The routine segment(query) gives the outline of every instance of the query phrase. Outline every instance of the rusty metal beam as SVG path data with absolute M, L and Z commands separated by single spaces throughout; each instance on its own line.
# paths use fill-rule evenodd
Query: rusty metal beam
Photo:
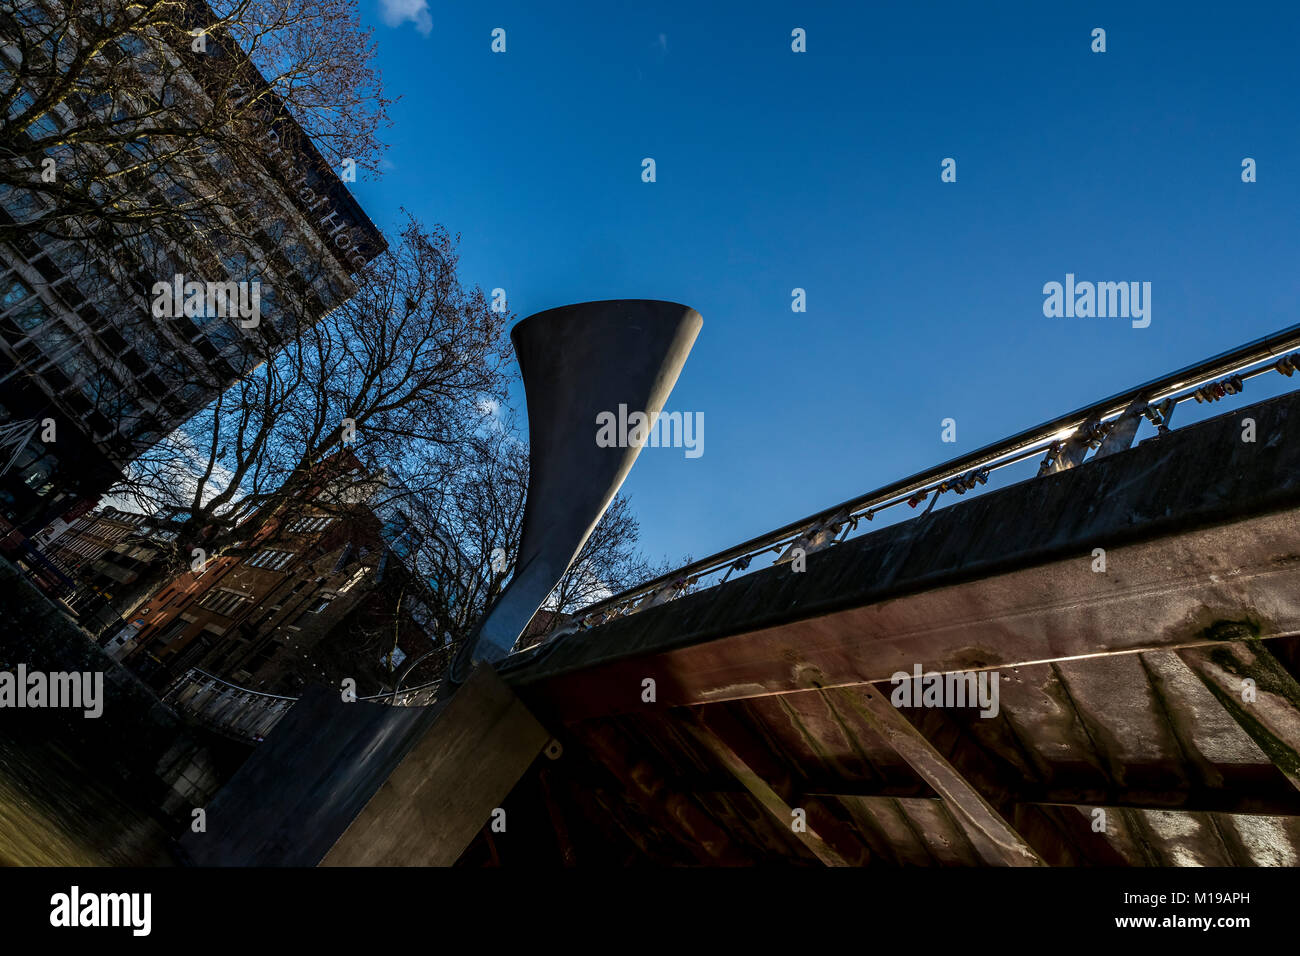
M 964 824 L 972 843 L 987 862 L 1013 866 L 1044 866 L 1045 861 L 926 738 L 879 691 L 872 689 L 861 690 L 834 688 L 823 691 L 829 697 L 839 700 L 888 742 L 909 765 L 942 797 L 953 816 Z

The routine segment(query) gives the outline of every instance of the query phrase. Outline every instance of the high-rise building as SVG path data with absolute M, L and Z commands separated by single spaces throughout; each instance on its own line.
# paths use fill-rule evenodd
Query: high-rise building
M 385 248 L 385 239 L 283 108 L 266 127 L 252 177 L 243 139 L 238 164 L 248 195 L 245 221 L 225 222 L 226 207 L 192 210 L 175 223 L 119 238 L 88 229 L 84 240 L 59 238 L 33 224 L 53 207 L 40 195 L 0 184 L 0 226 L 29 226 L 4 232 L 16 238 L 0 245 L 0 549 L 21 556 L 31 551 L 26 537 L 53 520 L 81 513 L 113 485 L 131 460 L 212 401 L 223 390 L 273 354 L 300 322 L 313 322 L 353 294 L 355 273 Z M 183 189 L 160 170 L 137 185 L 158 199 L 193 194 L 194 184 L 231 175 L 233 159 L 218 147 L 188 165 Z M 74 92 L 50 109 L 39 122 L 58 128 L 111 110 L 114 98 Z M 6 42 L 0 22 L 0 80 L 17 69 L 15 45 Z M 127 34 L 118 44 L 118 53 L 141 39 Z M 20 95 L 10 112 L 26 106 Z M 182 295 L 162 295 L 162 285 Z

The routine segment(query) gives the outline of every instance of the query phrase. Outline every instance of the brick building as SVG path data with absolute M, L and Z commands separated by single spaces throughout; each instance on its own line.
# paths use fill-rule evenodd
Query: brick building
M 201 573 L 186 572 L 168 581 L 135 614 L 124 629 L 108 641 L 109 650 L 159 690 L 194 668 L 257 691 L 294 695 L 312 680 L 335 685 L 351 676 L 361 696 L 389 690 L 405 667 L 427 653 L 426 661 L 409 675 L 407 684 L 432 679 L 441 671 L 443 635 L 422 597 L 435 585 L 414 571 L 408 561 L 419 539 L 403 509 L 360 502 L 340 507 L 296 508 L 282 527 L 270 522 L 244 547 L 209 560 Z
M 165 514 L 147 516 L 106 506 L 70 521 L 58 520 L 32 537 L 35 552 L 28 552 L 28 557 L 44 556 L 31 576 L 50 596 L 61 600 L 64 606 L 76 616 L 80 625 L 92 634 L 116 627 L 155 591 L 159 582 L 156 571 L 161 554 L 177 536 L 176 520 Z

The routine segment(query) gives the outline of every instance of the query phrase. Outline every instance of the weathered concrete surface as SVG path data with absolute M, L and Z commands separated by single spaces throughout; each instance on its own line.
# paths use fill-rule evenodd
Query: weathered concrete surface
M 187 833 L 180 844 L 192 862 L 199 865 L 238 866 L 258 865 L 315 866 L 416 743 L 437 715 L 439 707 L 393 707 L 363 702 L 344 703 L 336 689 L 311 686 L 207 808 L 206 833 Z
M 448 701 L 441 713 L 322 861 L 325 866 L 449 866 L 455 863 L 542 749 L 550 736 L 488 666 L 480 665 Z
M 793 690 L 882 680 L 918 662 L 933 670 L 970 669 L 1078 658 L 1120 649 L 1134 650 L 1204 644 L 1217 621 L 1249 619 L 1247 625 L 1263 638 L 1300 634 L 1300 549 L 1293 510 L 1300 504 L 1300 394 L 1290 394 L 1177 430 L 1120 454 L 965 500 L 812 555 L 803 574 L 778 566 L 560 640 L 538 652 L 513 659 L 500 672 L 536 710 L 569 717 L 635 711 L 643 678 L 655 678 L 660 702 L 683 704 L 738 699 Z M 1257 443 L 1242 442 L 1240 421 L 1247 416 L 1257 421 Z M 1092 572 L 1093 548 L 1106 550 L 1107 573 Z
M 395 707 L 364 702 L 344 703 L 335 689 L 312 686 L 207 808 L 206 832 L 187 834 L 182 841 L 183 850 L 196 865 L 348 866 L 359 865 L 453 865 L 550 737 L 488 666 L 480 666 L 453 695 L 428 707 Z

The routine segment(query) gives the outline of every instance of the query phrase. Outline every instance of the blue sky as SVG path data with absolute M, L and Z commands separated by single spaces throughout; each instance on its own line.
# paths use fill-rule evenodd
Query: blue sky
M 619 297 L 667 298 L 697 307 L 706 323 L 667 409 L 705 413 L 704 455 L 687 460 L 680 449 L 645 449 L 627 483 L 650 557 L 700 557 L 1162 373 L 1296 322 L 1300 139 L 1296 115 L 1300 10 L 1291 4 L 1011 3 L 516 3 L 448 4 L 419 0 L 360 0 L 364 19 L 374 25 L 387 92 L 399 96 L 384 176 L 352 187 L 371 217 L 391 235 L 406 210 L 461 234 L 462 277 L 486 290 L 502 286 L 517 318 L 565 303 Z M 1151 282 L 1151 325 L 1135 330 L 1125 318 L 1044 318 L 1042 286 L 1070 272 L 1082 280 Z M 792 288 L 807 289 L 807 313 L 791 313 Z M 1241 182 L 1242 158 L 1257 160 L 1258 182 Z M 957 443 L 941 443 L 943 418 L 957 419 Z M 957 160 L 957 182 L 939 181 L 944 157 Z M 807 30 L 807 53 L 791 52 L 791 30 Z M 642 158 L 656 159 L 657 183 L 641 182 Z M 491 30 L 506 29 L 506 53 L 491 53 Z M 1106 29 L 1106 53 L 1091 52 L 1093 27 Z M 1272 391 L 1252 383 L 1247 397 Z

